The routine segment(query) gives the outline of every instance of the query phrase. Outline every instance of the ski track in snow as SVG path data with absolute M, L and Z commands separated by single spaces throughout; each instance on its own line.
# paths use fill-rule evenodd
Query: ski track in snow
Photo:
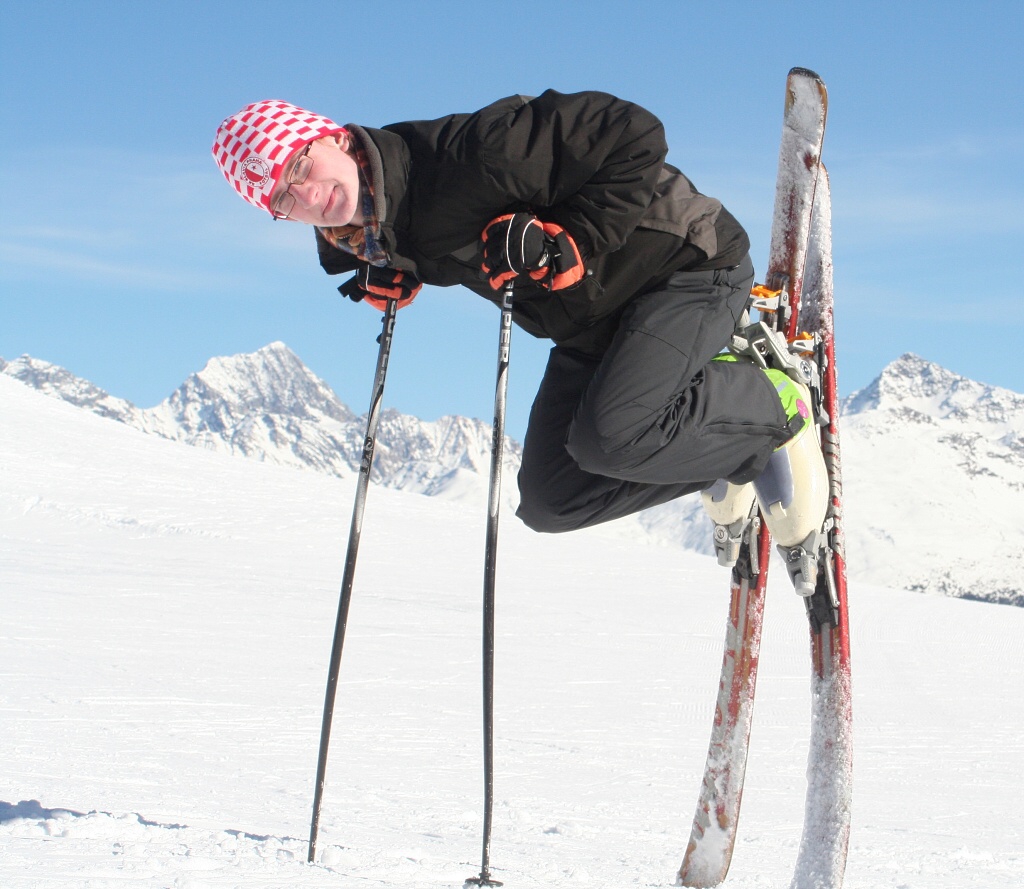
M 479 871 L 482 806 L 479 646 L 485 504 L 453 503 L 374 487 L 369 496 L 336 710 L 317 864 L 305 862 L 324 686 L 353 494 L 352 482 L 233 458 L 142 435 L 0 378 L 0 885 L 5 889 L 135 887 L 456 887 Z M 685 846 L 704 765 L 721 659 L 728 582 L 711 558 L 637 543 L 613 527 L 559 537 L 537 536 L 503 514 L 498 566 L 495 817 L 491 854 L 493 875 L 509 888 L 671 886 Z M 1020 698 L 1024 610 L 855 584 L 851 586 L 855 737 L 854 816 L 846 887 L 918 889 L 1024 886 L 1024 701 Z M 803 611 L 777 564 L 769 591 L 743 814 L 728 887 L 787 887 L 801 834 L 809 725 L 809 656 Z

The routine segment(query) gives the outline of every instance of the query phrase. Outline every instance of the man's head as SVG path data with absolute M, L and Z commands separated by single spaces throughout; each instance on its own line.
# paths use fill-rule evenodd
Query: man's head
M 214 158 L 226 179 L 245 200 L 278 218 L 287 218 L 319 225 L 344 225 L 361 219 L 359 203 L 359 172 L 349 134 L 344 128 L 327 118 L 279 100 L 266 100 L 247 106 L 221 123 L 212 148 Z

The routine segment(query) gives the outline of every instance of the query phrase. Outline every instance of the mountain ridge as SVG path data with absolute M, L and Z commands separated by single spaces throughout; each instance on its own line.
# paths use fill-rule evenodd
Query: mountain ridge
M 170 396 L 152 408 L 140 408 L 105 391 L 61 367 L 26 355 L 7 363 L 0 359 L 0 371 L 43 393 L 140 430 L 189 445 L 298 468 L 307 468 L 344 478 L 357 474 L 364 446 L 366 415 L 357 415 L 282 342 L 275 341 L 252 353 L 211 358 L 201 370 L 190 375 Z M 371 480 L 391 488 L 460 499 L 484 488 L 491 446 L 491 426 L 479 420 L 449 416 L 427 422 L 385 408 L 380 416 Z M 505 464 L 514 473 L 522 446 L 506 437 Z
M 1024 394 L 970 380 L 909 352 L 887 365 L 873 382 L 842 401 L 841 413 L 848 563 L 853 577 L 885 585 L 1024 606 L 1024 548 Z M 343 477 L 356 474 L 361 459 L 366 418 L 353 412 L 282 343 L 274 342 L 253 353 L 211 359 L 159 405 L 143 409 L 107 393 L 65 369 L 28 356 L 0 364 L 0 371 L 41 392 L 143 431 L 194 446 Z M 429 423 L 388 408 L 381 412 L 372 480 L 387 487 L 451 499 L 484 499 L 492 445 L 490 424 L 452 415 Z M 711 554 L 709 525 L 697 497 L 690 496 L 631 517 L 632 535 Z M 513 479 L 521 457 L 521 444 L 506 438 L 504 473 Z M 505 484 L 502 499 L 515 506 L 516 485 Z

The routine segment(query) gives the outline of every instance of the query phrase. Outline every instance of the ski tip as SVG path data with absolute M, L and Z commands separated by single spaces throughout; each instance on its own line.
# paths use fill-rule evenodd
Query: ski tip
M 810 69 L 802 67 L 792 67 L 789 72 L 789 76 L 807 77 L 808 78 L 813 79 L 819 82 L 823 82 L 821 76 L 814 71 Z
M 795 67 L 790 70 L 787 80 L 787 110 L 796 102 L 798 94 L 812 96 L 816 93 L 823 110 L 827 108 L 827 88 L 822 78 L 815 72 L 809 69 L 800 67 Z

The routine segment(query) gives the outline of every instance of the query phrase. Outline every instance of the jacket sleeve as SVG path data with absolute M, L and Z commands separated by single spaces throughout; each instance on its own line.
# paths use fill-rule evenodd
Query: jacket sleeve
M 667 152 L 663 124 L 651 113 L 639 106 L 600 92 L 563 94 L 550 90 L 540 96 L 511 107 L 507 100 L 477 113 L 475 125 L 468 128 L 467 138 L 480 141 L 477 147 L 488 180 L 512 202 L 521 201 L 545 221 L 559 223 L 571 234 L 585 258 L 617 250 L 638 225 L 653 197 Z

